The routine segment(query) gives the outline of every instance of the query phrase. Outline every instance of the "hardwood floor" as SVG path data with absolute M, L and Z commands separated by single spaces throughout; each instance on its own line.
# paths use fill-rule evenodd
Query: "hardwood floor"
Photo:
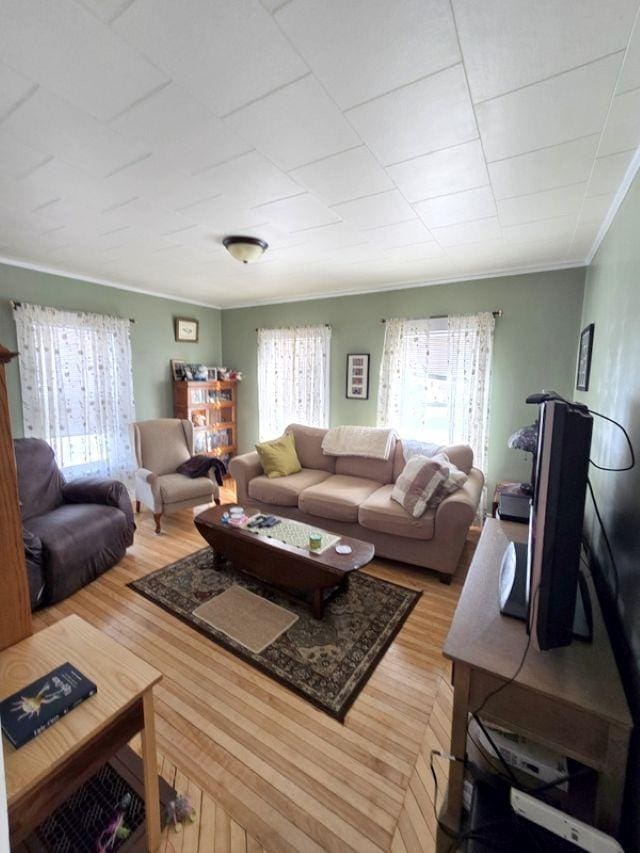
M 155 536 L 150 512 L 139 514 L 135 544 L 118 566 L 65 601 L 35 615 L 37 628 L 75 612 L 162 671 L 165 677 L 155 690 L 158 746 L 164 775 L 181 792 L 188 791 L 195 801 L 199 820 L 180 834 L 166 831 L 163 846 L 170 853 L 185 851 L 364 851 L 410 850 L 435 850 L 433 815 L 427 814 L 410 833 L 406 799 L 421 752 L 438 687 L 450 670 L 440 651 L 457 601 L 464 573 L 461 568 L 448 588 L 430 573 L 381 560 L 366 569 L 376 576 L 424 590 L 421 599 L 342 723 L 334 720 L 126 587 L 127 583 L 204 546 L 191 520 L 197 510 L 186 510 L 163 519 L 164 535 Z M 461 564 L 467 567 L 476 539 L 472 530 Z M 421 804 L 424 808 L 431 782 L 425 779 Z M 227 491 L 222 501 L 234 499 Z

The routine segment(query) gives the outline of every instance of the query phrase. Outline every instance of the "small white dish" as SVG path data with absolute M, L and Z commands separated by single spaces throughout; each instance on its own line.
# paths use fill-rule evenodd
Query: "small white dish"
M 335 548 L 336 553 L 343 555 L 351 554 L 353 549 L 349 546 L 344 544 L 337 544 Z

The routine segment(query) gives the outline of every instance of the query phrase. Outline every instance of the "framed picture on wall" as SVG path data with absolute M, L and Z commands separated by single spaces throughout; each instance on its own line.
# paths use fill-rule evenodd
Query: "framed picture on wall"
M 578 362 L 576 386 L 577 390 L 588 391 L 593 346 L 594 324 L 592 323 L 581 332 L 578 358 Z
M 370 357 L 368 353 L 360 353 L 358 354 L 348 354 L 347 359 L 346 382 L 346 398 L 364 400 L 369 398 L 369 361 Z
M 175 340 L 178 342 L 198 342 L 198 327 L 199 325 L 198 320 L 194 319 L 179 317 L 175 317 Z

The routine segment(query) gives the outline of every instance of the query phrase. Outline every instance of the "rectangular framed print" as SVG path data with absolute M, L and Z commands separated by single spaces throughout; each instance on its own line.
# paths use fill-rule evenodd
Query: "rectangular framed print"
M 347 360 L 346 383 L 346 395 L 347 399 L 353 399 L 366 400 L 369 396 L 369 363 L 370 357 L 368 353 L 361 353 L 357 354 L 347 354 Z
M 578 363 L 576 385 L 577 390 L 588 391 L 593 344 L 594 330 L 594 324 L 592 323 L 581 332 L 578 359 Z
M 178 342 L 198 342 L 198 335 L 199 327 L 198 320 L 189 318 L 177 317 L 175 319 L 175 340 Z

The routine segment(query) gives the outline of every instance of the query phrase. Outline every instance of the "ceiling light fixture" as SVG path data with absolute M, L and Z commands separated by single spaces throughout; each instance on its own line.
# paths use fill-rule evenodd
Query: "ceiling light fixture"
M 223 239 L 223 244 L 230 254 L 239 261 L 246 264 L 253 262 L 259 259 L 268 247 L 268 243 L 258 238 L 238 236 L 228 236 Z

